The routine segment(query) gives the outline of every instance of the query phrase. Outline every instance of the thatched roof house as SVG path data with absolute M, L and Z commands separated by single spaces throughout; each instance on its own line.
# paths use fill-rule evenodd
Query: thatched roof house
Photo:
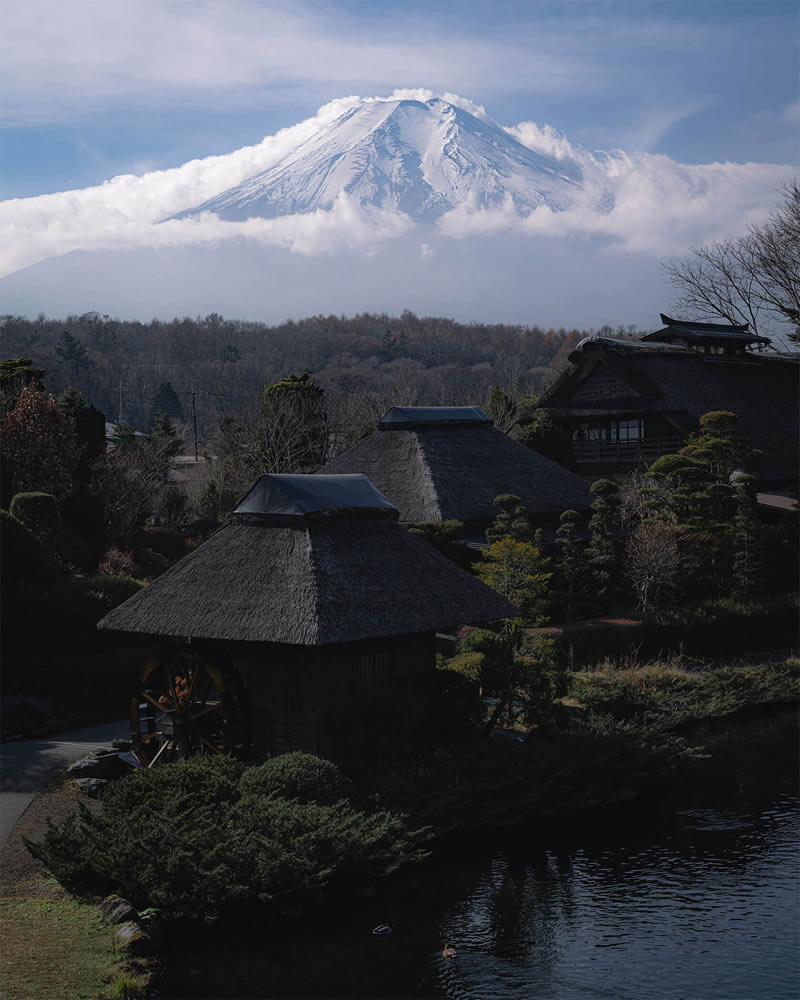
M 534 408 L 545 408 L 550 416 L 571 434 L 578 468 L 589 474 L 600 474 L 652 462 L 660 455 L 678 451 L 706 412 L 723 410 L 737 413 L 739 427 L 761 451 L 756 472 L 763 483 L 783 484 L 798 479 L 798 390 L 800 386 L 800 363 L 789 358 L 744 350 L 750 343 L 758 341 L 744 330 L 713 324 L 682 324 L 670 319 L 667 328 L 636 342 L 597 337 L 587 338 L 569 356 L 570 365 L 539 399 Z M 662 347 L 653 341 L 664 340 L 671 345 Z
M 533 515 L 555 515 L 571 508 L 581 509 L 590 506 L 587 484 L 581 477 L 520 444 L 494 428 L 491 418 L 477 406 L 459 407 L 392 407 L 379 421 L 376 431 L 320 470 L 323 474 L 360 472 L 369 477 L 400 511 L 400 519 L 408 522 L 453 520 L 485 525 L 498 514 L 492 500 L 504 492 L 518 495 Z
M 98 628 L 170 636 L 316 646 L 390 635 L 434 631 L 462 623 L 493 620 L 515 613 L 507 601 L 397 524 L 398 511 L 364 476 L 264 475 L 230 514 L 230 523 L 161 576 L 102 619 Z
M 396 706 L 413 701 L 411 681 L 433 671 L 435 663 L 434 633 L 465 623 L 486 622 L 518 613 L 512 604 L 398 525 L 398 510 L 363 476 L 264 475 L 230 514 L 230 523 L 161 576 L 101 620 L 98 628 L 186 639 L 220 663 L 233 664 L 245 681 L 252 711 L 254 743 L 263 753 L 297 749 L 333 754 L 358 728 L 358 705 L 366 698 L 383 697 Z

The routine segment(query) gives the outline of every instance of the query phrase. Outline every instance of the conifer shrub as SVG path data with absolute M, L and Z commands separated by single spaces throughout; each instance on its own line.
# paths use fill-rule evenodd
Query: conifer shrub
M 469 680 L 480 684 L 483 674 L 486 658 L 485 653 L 476 650 L 459 653 L 447 661 L 447 669 L 460 674 Z
M 402 816 L 380 809 L 361 810 L 342 798 L 332 802 L 332 789 L 344 790 L 347 781 L 334 765 L 324 762 L 319 766 L 305 754 L 294 754 L 287 766 L 246 768 L 240 762 L 225 756 L 196 757 L 141 772 L 108 786 L 97 813 L 82 805 L 60 824 L 50 823 L 42 841 L 25 845 L 65 887 L 79 891 L 118 891 L 139 908 L 154 906 L 165 919 L 214 919 L 227 907 L 254 901 L 280 904 L 314 897 L 334 879 L 388 872 L 425 854 L 420 844 L 426 832 L 410 830 Z M 318 797 L 327 801 L 313 801 L 312 786 L 316 783 Z M 281 788 L 293 797 L 280 795 Z
M 351 789 L 350 783 L 335 765 L 329 760 L 301 752 L 293 752 L 278 756 L 258 766 L 248 768 L 241 779 L 240 790 L 243 797 L 278 797 L 297 800 L 304 803 L 313 802 L 330 805 L 349 796 Z
M 9 510 L 12 516 L 22 523 L 39 539 L 47 544 L 52 544 L 56 541 L 60 531 L 61 523 L 56 497 L 51 494 L 38 491 L 16 493 L 12 499 Z

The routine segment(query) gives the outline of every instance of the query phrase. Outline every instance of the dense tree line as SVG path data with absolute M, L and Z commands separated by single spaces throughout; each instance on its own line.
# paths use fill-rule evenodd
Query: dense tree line
M 195 402 L 200 438 L 206 441 L 217 428 L 222 417 L 257 405 L 264 387 L 295 372 L 309 371 L 326 393 L 332 429 L 358 419 L 354 411 L 372 412 L 385 404 L 485 404 L 494 385 L 506 387 L 522 381 L 528 391 L 538 391 L 554 367 L 561 367 L 574 344 L 589 331 L 503 325 L 469 324 L 405 312 L 399 315 L 316 316 L 271 326 L 262 323 L 225 319 L 221 315 L 146 322 L 121 320 L 93 313 L 59 319 L 0 316 L 3 357 L 31 357 L 46 373 L 45 388 L 57 396 L 69 385 L 79 389 L 87 403 L 100 409 L 111 423 L 121 420 L 141 431 L 149 431 L 154 414 L 164 412 L 176 419 L 189 418 Z M 164 393 L 172 390 L 176 398 L 165 408 Z

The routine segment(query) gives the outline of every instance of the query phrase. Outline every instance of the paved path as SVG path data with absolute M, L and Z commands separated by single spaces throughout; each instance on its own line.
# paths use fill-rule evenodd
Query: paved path
M 29 739 L 0 745 L 0 847 L 4 845 L 16 822 L 48 779 L 65 767 L 96 749 L 108 746 L 113 738 L 130 738 L 130 721 L 126 720 L 58 734 L 42 739 Z

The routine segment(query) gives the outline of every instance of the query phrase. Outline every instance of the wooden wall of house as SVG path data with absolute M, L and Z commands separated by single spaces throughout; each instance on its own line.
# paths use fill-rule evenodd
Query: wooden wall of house
M 335 758 L 349 752 L 360 743 L 375 739 L 376 719 L 395 716 L 398 724 L 418 723 L 429 710 L 429 686 L 425 681 L 435 668 L 435 637 L 433 632 L 314 647 L 261 644 L 254 648 L 233 647 L 216 649 L 216 656 L 226 656 L 243 680 L 249 701 L 254 755 L 260 758 L 297 749 Z

